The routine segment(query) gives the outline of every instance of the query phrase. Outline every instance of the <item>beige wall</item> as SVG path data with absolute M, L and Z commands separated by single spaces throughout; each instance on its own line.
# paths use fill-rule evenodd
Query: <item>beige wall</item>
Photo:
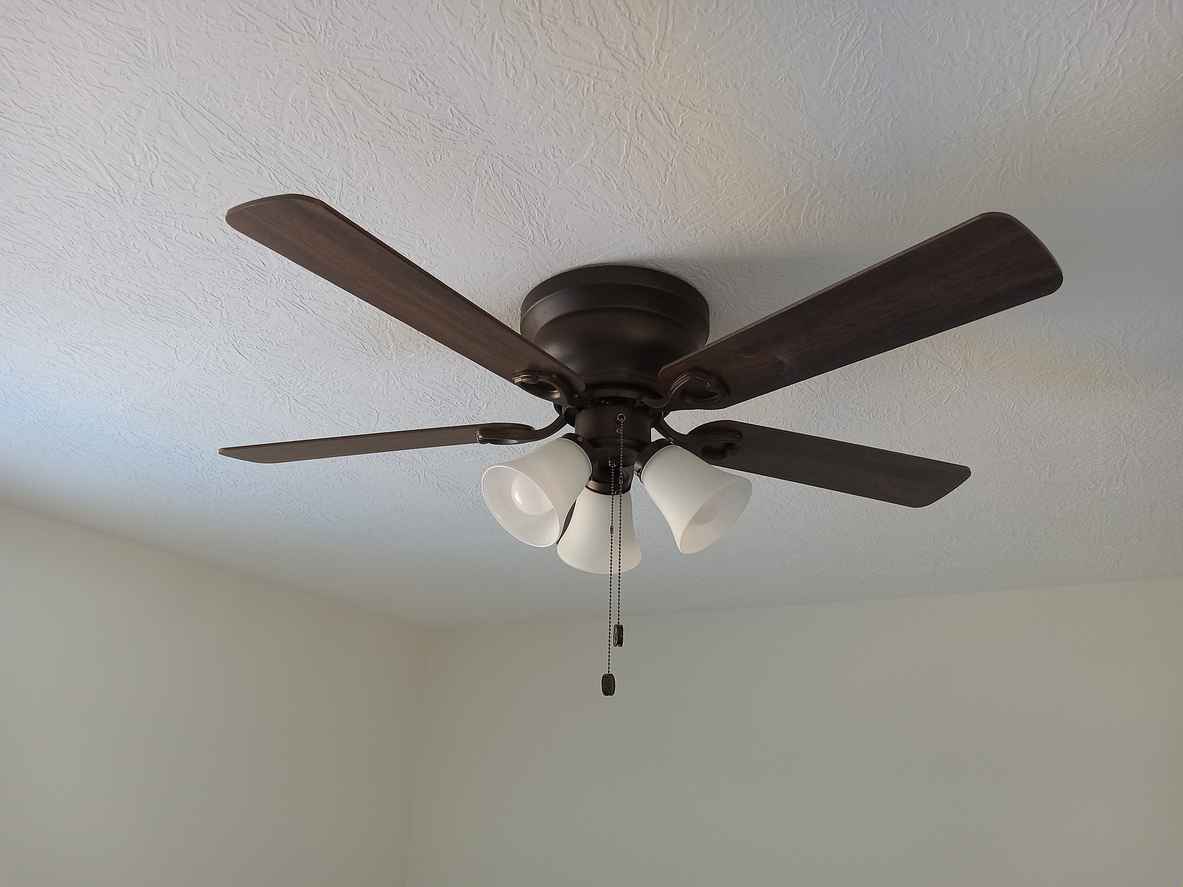
M 287 592 L 83 530 L 10 511 L 0 511 L 0 884 L 9 887 L 61 885 L 251 885 L 389 885 L 402 883 L 409 807 L 407 777 L 414 727 L 413 636 L 392 619 L 317 596 Z
M 15 512 L 0 511 L 0 885 L 452 885 L 931 885 L 1176 885 L 1183 862 L 1183 582 L 926 597 L 876 603 L 626 619 L 628 647 L 617 656 L 619 693 L 612 701 L 599 696 L 602 620 L 426 631 L 320 596 L 289 592 L 83 530 Z
M 1183 880 L 1183 582 L 1136 586 L 926 597 L 867 604 L 626 619 L 627 645 L 618 657 L 618 696 L 600 698 L 602 621 L 463 630 L 437 644 L 426 696 L 430 709 L 411 849 L 410 884 L 539 887 L 546 885 L 888 885 L 1173 887 Z

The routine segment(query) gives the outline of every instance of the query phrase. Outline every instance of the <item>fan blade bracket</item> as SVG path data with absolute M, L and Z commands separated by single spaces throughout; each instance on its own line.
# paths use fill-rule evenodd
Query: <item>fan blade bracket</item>
M 738 429 L 730 428 L 706 428 L 700 433 L 695 433 L 692 439 L 694 446 L 701 458 L 711 462 L 723 462 L 742 448 L 743 434 Z
M 743 432 L 727 421 L 719 421 L 700 426 L 689 433 L 683 433 L 671 428 L 663 417 L 653 422 L 653 428 L 670 441 L 692 452 L 707 461 L 720 462 L 735 454 L 742 446 Z
M 478 430 L 478 444 L 515 445 L 535 442 L 548 438 L 565 426 L 567 422 L 566 415 L 559 415 L 552 423 L 541 428 L 534 428 L 530 426 L 514 423 L 494 423 L 483 425 Z
M 698 368 L 691 368 L 678 376 L 671 384 L 667 398 L 667 403 L 678 403 L 682 409 L 710 409 L 712 405 L 726 397 L 729 392 L 727 385 L 721 378 L 705 370 Z
M 577 398 L 577 393 L 565 378 L 557 374 L 531 369 L 513 375 L 511 382 L 524 391 L 536 397 L 566 406 L 575 405 Z
M 727 386 L 718 376 L 697 368 L 691 368 L 681 373 L 664 390 L 666 394 L 641 397 L 641 401 L 650 408 L 659 410 L 682 409 L 709 409 L 717 401 L 726 397 L 729 392 Z

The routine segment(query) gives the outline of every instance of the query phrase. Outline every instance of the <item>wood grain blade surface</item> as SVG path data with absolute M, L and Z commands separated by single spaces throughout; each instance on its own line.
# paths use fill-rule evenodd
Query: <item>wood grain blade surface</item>
M 694 407 L 720 409 L 1047 295 L 1057 290 L 1063 281 L 1061 270 L 1047 248 L 1017 219 L 1002 213 L 985 213 L 921 243 L 663 367 L 658 377 L 667 390 L 682 373 L 698 369 L 721 379 L 728 389 L 721 398 Z
M 690 446 L 700 457 L 714 465 L 911 507 L 924 507 L 942 498 L 966 480 L 971 474 L 969 467 L 936 460 L 741 422 L 719 421 L 700 426 L 688 435 Z M 726 447 L 727 440 L 737 441 L 733 449 Z
M 545 372 L 558 376 L 577 392 L 584 385 L 575 372 L 317 198 L 290 194 L 253 200 L 228 210 L 226 220 L 233 228 L 509 381 L 521 371 Z
M 290 441 L 221 448 L 219 454 L 246 461 L 261 463 L 279 463 L 416 449 L 452 446 L 479 443 L 481 429 L 502 434 L 524 434 L 534 431 L 530 426 L 511 423 L 484 423 L 478 424 Z

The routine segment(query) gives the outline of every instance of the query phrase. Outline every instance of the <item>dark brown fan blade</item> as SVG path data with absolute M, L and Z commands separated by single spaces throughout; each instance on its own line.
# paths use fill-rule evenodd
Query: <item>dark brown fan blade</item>
M 584 386 L 575 372 L 318 199 L 302 195 L 288 194 L 253 200 L 228 210 L 226 221 L 237 230 L 509 381 L 526 371 L 554 375 L 575 392 Z
M 219 454 L 242 460 L 260 463 L 277 463 L 346 456 L 481 443 L 482 435 L 512 438 L 532 435 L 535 431 L 531 426 L 509 423 L 488 423 L 457 426 L 291 441 L 232 447 L 219 449 Z
M 702 458 L 715 465 L 911 507 L 924 507 L 943 497 L 965 481 L 971 474 L 969 467 L 895 452 L 734 421 L 717 421 L 700 426 L 686 436 L 685 443 Z
M 675 408 L 725 408 L 805 379 L 927 337 L 1054 292 L 1062 284 L 1062 272 L 1047 248 L 1019 221 L 1004 213 L 985 213 L 921 243 L 663 367 L 658 378 L 669 391 L 683 374 L 705 373 L 722 382 L 725 389 L 712 398 L 704 396 L 710 384 L 690 383 L 674 399 Z

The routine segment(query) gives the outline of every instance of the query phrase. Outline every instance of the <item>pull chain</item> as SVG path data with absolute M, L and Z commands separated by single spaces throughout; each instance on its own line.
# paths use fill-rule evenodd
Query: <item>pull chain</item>
M 623 430 L 625 419 L 624 413 L 618 413 L 616 418 L 618 443 L 616 482 L 616 519 L 615 523 L 616 537 L 616 605 L 615 622 L 613 630 L 612 646 L 623 647 L 623 626 L 621 620 L 621 603 L 623 544 L 624 476 L 623 467 L 624 449 Z
M 616 460 L 611 463 L 609 543 L 609 579 L 607 669 L 602 677 L 601 686 L 603 695 L 612 696 L 615 692 L 615 678 L 612 672 L 612 647 L 623 647 L 623 627 L 621 621 L 621 596 L 623 545 L 623 478 L 623 430 L 625 419 L 624 413 L 617 413 L 617 427 L 618 449 Z M 615 602 L 615 614 L 613 608 Z
M 603 696 L 612 696 L 615 691 L 615 680 L 612 670 L 612 646 L 611 639 L 613 620 L 613 581 L 615 565 L 615 505 L 616 465 L 612 464 L 610 495 L 609 542 L 609 551 L 608 555 L 609 565 L 608 573 L 609 581 L 608 613 L 609 641 L 607 648 L 607 667 L 601 683 Z

